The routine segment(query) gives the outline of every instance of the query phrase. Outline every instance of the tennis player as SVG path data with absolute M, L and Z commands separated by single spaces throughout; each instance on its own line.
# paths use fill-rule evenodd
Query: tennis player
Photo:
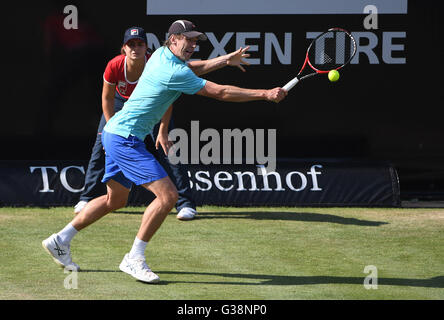
M 98 127 L 96 139 L 93 147 L 85 176 L 85 185 L 78 202 L 74 208 L 74 214 L 78 213 L 86 206 L 87 202 L 106 193 L 106 187 L 101 181 L 105 171 L 105 158 L 101 138 L 102 131 L 106 123 L 116 112 L 120 111 L 132 93 L 138 82 L 146 63 L 152 54 L 147 53 L 148 47 L 145 29 L 138 27 L 130 27 L 125 31 L 120 54 L 109 61 L 105 69 L 103 76 L 102 103 L 103 113 Z M 158 133 L 159 126 L 157 123 L 151 135 L 147 136 L 145 142 L 147 146 L 154 150 L 156 158 L 167 171 L 178 189 L 179 199 L 175 206 L 178 213 L 176 217 L 180 220 L 192 220 L 197 213 L 196 206 L 192 194 L 188 175 L 182 164 L 171 164 L 162 151 L 167 148 L 168 141 L 164 141 Z M 168 130 L 174 129 L 172 118 L 170 120 Z M 169 114 L 172 115 L 172 110 L 168 110 Z
M 288 93 L 280 87 L 270 89 L 247 89 L 226 85 L 221 85 L 204 79 L 198 76 L 228 65 L 236 66 L 243 69 L 246 48 L 242 48 L 232 53 L 209 60 L 187 62 L 191 57 L 199 40 L 206 40 L 207 36 L 196 30 L 192 22 L 185 20 L 177 20 L 170 25 L 168 39 L 164 45 L 156 50 L 148 61 L 136 87 L 121 111 L 117 112 L 107 123 L 102 134 L 102 141 L 106 154 L 105 174 L 102 181 L 107 184 L 107 195 L 92 199 L 86 206 L 64 229 L 44 240 L 42 245 L 58 264 L 68 269 L 79 270 L 79 266 L 72 261 L 70 249 L 70 241 L 78 232 L 101 218 L 110 212 L 126 205 L 131 184 L 141 185 L 152 192 L 156 197 L 145 210 L 142 221 L 130 252 L 125 255 L 119 267 L 124 272 L 143 282 L 152 283 L 159 282 L 159 277 L 146 265 L 145 252 L 146 247 L 178 199 L 177 189 L 162 167 L 146 149 L 143 142 L 146 135 L 150 133 L 154 125 L 161 120 L 161 128 L 166 124 L 166 112 L 171 104 L 182 94 L 196 94 L 224 101 L 239 102 L 263 100 L 279 103 Z

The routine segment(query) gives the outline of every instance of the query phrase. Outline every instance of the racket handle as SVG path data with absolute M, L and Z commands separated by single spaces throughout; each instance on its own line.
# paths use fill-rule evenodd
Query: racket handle
M 294 78 L 286 84 L 283 88 L 284 89 L 287 91 L 291 90 L 299 81 L 300 80 L 296 77 Z

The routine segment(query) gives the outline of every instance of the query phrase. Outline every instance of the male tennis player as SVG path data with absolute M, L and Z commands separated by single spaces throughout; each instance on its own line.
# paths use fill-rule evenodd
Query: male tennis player
M 246 48 L 242 48 L 232 53 L 212 59 L 187 63 L 194 51 L 198 40 L 208 39 L 203 33 L 196 31 L 193 23 L 186 20 L 177 20 L 170 26 L 168 39 L 164 45 L 155 51 L 147 63 L 136 87 L 121 111 L 117 112 L 107 123 L 103 131 L 102 140 L 106 155 L 106 167 L 103 179 L 107 186 L 107 195 L 93 199 L 64 229 L 44 240 L 42 244 L 60 266 L 79 271 L 79 266 L 71 261 L 70 242 L 76 233 L 112 211 L 125 207 L 132 184 L 141 185 L 155 194 L 156 198 L 146 209 L 143 215 L 141 224 L 130 252 L 125 255 L 120 265 L 120 269 L 141 281 L 150 283 L 159 282 L 159 277 L 146 265 L 145 254 L 146 246 L 177 201 L 178 195 L 174 185 L 162 167 L 146 149 L 143 142 L 146 135 L 150 133 L 154 125 L 160 121 L 162 126 L 167 125 L 164 115 L 171 104 L 183 93 L 200 95 L 225 101 L 239 102 L 261 100 L 280 102 L 288 93 L 282 88 L 266 89 L 247 89 L 213 83 L 198 76 L 228 65 L 236 66 L 243 69 Z

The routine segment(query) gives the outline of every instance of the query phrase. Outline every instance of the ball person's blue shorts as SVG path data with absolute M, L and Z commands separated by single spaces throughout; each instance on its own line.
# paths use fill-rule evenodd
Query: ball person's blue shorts
M 163 178 L 168 175 L 152 154 L 147 151 L 145 143 L 135 136 L 130 136 L 127 138 L 107 132 L 103 129 L 102 134 L 102 141 L 105 151 L 105 172 L 102 180 L 103 184 L 112 179 L 114 180 L 130 190 L 132 183 L 139 185 L 155 181 Z

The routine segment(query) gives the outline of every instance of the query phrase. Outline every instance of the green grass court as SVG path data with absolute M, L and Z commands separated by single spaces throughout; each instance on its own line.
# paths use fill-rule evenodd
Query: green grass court
M 122 209 L 107 216 L 79 233 L 72 242 L 72 258 L 83 270 L 77 274 L 77 289 L 65 289 L 66 277 L 73 276 L 57 266 L 41 246 L 41 241 L 67 224 L 73 216 L 72 208 L 0 208 L 0 300 L 64 299 L 69 300 L 85 299 L 90 300 L 114 299 L 173 300 L 279 300 L 357 299 L 361 300 L 410 299 L 444 299 L 444 209 L 318 208 L 246 208 L 200 207 L 198 219 L 187 222 L 178 221 L 173 211 L 147 247 L 146 255 L 148 264 L 161 278 L 160 284 L 144 284 L 121 272 L 118 267 L 125 253 L 129 251 L 138 228 L 144 208 L 135 207 Z M 378 289 L 366 289 L 364 268 L 370 265 L 377 267 Z

